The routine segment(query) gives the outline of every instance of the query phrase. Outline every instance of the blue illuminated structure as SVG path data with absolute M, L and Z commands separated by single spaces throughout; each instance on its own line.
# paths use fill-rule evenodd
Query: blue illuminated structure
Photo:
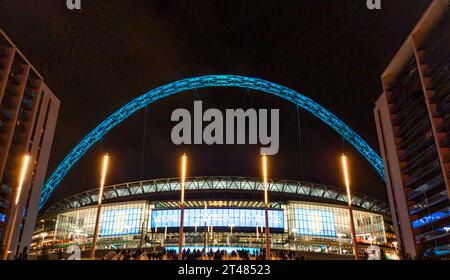
M 263 92 L 275 95 L 293 103 L 309 112 L 327 124 L 341 135 L 359 151 L 376 170 L 384 180 L 384 168 L 380 156 L 357 134 L 338 118 L 320 105 L 309 98 L 293 90 L 271 82 L 255 78 L 232 75 L 213 75 L 211 76 L 203 76 L 181 80 L 170 84 L 159 87 L 135 99 L 111 115 L 85 137 L 66 157 L 48 179 L 43 187 L 39 207 L 41 209 L 47 201 L 55 189 L 67 174 L 74 164 L 96 143 L 113 128 L 139 110 L 156 101 L 174 94 L 186 91 L 210 87 L 233 87 L 244 88 Z
M 450 207 L 447 208 L 442 210 L 431 214 L 424 217 L 413 222 L 412 224 L 414 229 L 417 229 L 424 226 L 434 222 L 438 220 L 441 220 L 450 216 Z

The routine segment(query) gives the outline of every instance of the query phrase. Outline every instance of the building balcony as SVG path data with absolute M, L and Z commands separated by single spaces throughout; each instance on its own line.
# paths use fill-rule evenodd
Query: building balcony
M 438 187 L 443 185 L 444 183 L 444 179 L 442 174 L 439 174 L 439 175 L 433 178 L 420 186 L 412 191 L 408 194 L 408 200 L 412 201 L 413 200 L 423 195 L 428 192 L 433 190 Z
M 410 176 L 408 176 L 408 178 L 405 182 L 405 187 L 410 188 L 415 184 L 425 177 L 428 176 L 434 172 L 439 171 L 440 171 L 440 165 L 438 160 L 436 160 L 421 169 L 420 169 Z
M 3 133 L 9 131 L 9 127 L 5 122 L 1 121 L 0 122 L 0 133 Z
M 427 149 L 426 150 L 419 154 L 411 160 L 410 161 L 405 168 L 402 169 L 402 172 L 407 175 L 413 173 L 419 168 L 425 164 L 426 164 L 437 158 L 437 153 L 434 144 Z
M 436 111 L 435 111 L 438 115 L 442 116 L 450 113 L 450 95 L 448 95 L 441 101 L 439 103 L 436 108 Z
M 3 184 L 0 187 L 0 193 L 2 194 L 6 194 L 8 195 L 12 193 L 12 189 L 9 185 Z
M 449 198 L 447 190 L 438 193 L 429 198 L 428 198 L 421 202 L 416 204 L 410 208 L 410 215 L 414 215 L 435 205 L 444 201 L 448 201 Z
M 10 202 L 5 198 L 4 197 L 0 197 L 0 208 L 7 209 L 9 208 L 10 204 Z
M 10 112 L 2 108 L 0 108 L 0 120 L 7 121 L 8 121 L 12 120 L 13 114 Z
M 450 207 L 447 206 L 439 211 L 433 213 L 424 217 L 419 219 L 412 222 L 412 225 L 414 229 L 418 229 L 425 226 L 436 222 L 444 219 L 450 217 Z
M 8 109 L 10 109 L 16 107 L 17 103 L 13 101 L 11 97 L 9 95 L 5 95 L 2 101 L 2 104 L 3 108 Z
M 411 146 L 412 142 L 413 144 L 417 138 L 418 135 L 422 135 L 427 133 L 427 132 L 431 131 L 431 123 L 427 120 L 429 119 L 425 118 L 418 122 L 415 122 L 415 127 L 410 130 L 406 131 L 403 135 L 403 136 L 398 135 L 401 139 L 400 143 L 400 147 L 401 149 L 405 149 L 410 146 Z
M 437 239 L 445 237 L 450 236 L 450 225 L 447 226 L 443 227 L 442 227 L 438 229 L 427 232 L 416 236 L 416 244 L 420 244 L 426 242 L 432 241 Z
M 30 99 L 31 100 L 35 98 L 36 97 L 36 93 L 35 91 L 28 88 L 25 91 L 25 97 Z
M 449 132 L 450 130 L 450 116 L 446 116 L 443 120 L 442 124 L 438 125 L 438 129 L 437 127 L 438 132 L 442 133 Z
M 11 97 L 17 97 L 18 95 L 18 90 L 10 85 L 7 85 L 6 90 L 6 94 L 10 96 Z
M 33 101 L 29 99 L 24 98 L 22 101 L 23 107 L 26 111 L 26 109 L 31 110 L 32 110 L 33 106 Z
M 434 139 L 433 132 L 429 131 L 410 144 L 410 145 L 400 156 L 400 160 L 403 162 L 407 162 L 417 154 L 426 149 L 431 145 L 434 143 Z
M 20 77 L 11 74 L 9 78 L 9 81 L 15 86 L 16 86 L 20 85 Z

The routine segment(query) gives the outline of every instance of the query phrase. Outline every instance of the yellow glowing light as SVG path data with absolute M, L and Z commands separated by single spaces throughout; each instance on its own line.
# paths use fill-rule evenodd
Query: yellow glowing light
M 345 184 L 348 197 L 348 203 L 351 204 L 352 200 L 350 190 L 350 183 L 348 165 L 347 158 L 344 153 L 342 156 L 342 164 L 344 175 Z
M 15 200 L 15 205 L 17 206 L 19 203 L 20 198 L 23 186 L 27 172 L 30 159 L 30 155 L 26 154 L 23 159 L 22 166 L 20 174 L 18 187 Z
M 100 186 L 100 190 L 98 199 L 98 203 L 101 204 L 102 202 L 104 188 L 107 172 L 109 161 L 109 155 L 107 154 L 105 154 L 103 160 L 103 164 L 101 177 Z
M 186 177 L 187 161 L 187 157 L 185 153 L 182 157 L 181 170 L 181 204 L 184 205 L 185 197 L 185 183 Z
M 267 180 L 268 174 L 268 170 L 267 172 L 268 167 L 267 160 L 267 156 L 265 155 L 263 155 L 262 160 L 263 170 L 264 188 L 264 192 L 265 204 L 268 205 L 268 178 Z

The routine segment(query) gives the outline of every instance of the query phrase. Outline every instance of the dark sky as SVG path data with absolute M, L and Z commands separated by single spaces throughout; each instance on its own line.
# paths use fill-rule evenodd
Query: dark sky
M 380 75 L 422 14 L 431 0 L 383 0 L 382 11 L 368 11 L 365 0 L 221 1 L 83 0 L 82 11 L 68 11 L 63 0 L 0 0 L 0 25 L 46 79 L 46 83 L 61 100 L 62 105 L 49 167 L 49 174 L 73 147 L 103 119 L 130 100 L 156 87 L 182 78 L 210 74 L 236 74 L 262 78 L 292 88 L 315 100 L 338 116 L 365 139 L 374 149 L 379 150 L 373 116 L 374 103 L 381 92 Z M 144 111 L 139 112 L 115 129 L 81 159 L 55 192 L 50 204 L 68 196 L 97 186 L 99 158 L 103 150 L 112 154 L 112 166 L 109 184 L 146 179 L 178 176 L 178 160 L 181 153 L 187 151 L 190 157 L 189 176 L 212 175 L 259 176 L 259 146 L 215 146 L 177 147 L 171 143 L 170 134 L 173 125 L 170 121 L 171 112 L 178 108 L 192 108 L 194 100 L 203 100 L 205 108 L 275 108 L 281 110 L 280 153 L 271 160 L 271 177 L 283 179 L 302 179 L 314 182 L 339 186 L 342 182 L 339 166 L 339 156 L 343 149 L 351 156 L 354 190 L 386 199 L 384 185 L 372 167 L 348 144 L 343 145 L 338 134 L 305 111 L 300 112 L 303 145 L 299 146 L 296 106 L 267 94 L 239 89 L 200 89 L 190 94 L 180 94 L 149 105 L 146 123 Z M 303 169 L 299 155 L 303 155 Z M 141 173 L 142 159 L 145 167 Z M 147 137 L 143 137 L 146 127 Z

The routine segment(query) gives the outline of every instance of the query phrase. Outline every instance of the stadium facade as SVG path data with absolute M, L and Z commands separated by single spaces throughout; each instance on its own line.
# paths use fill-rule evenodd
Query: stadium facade
M 263 182 L 259 179 L 236 177 L 195 177 L 186 180 L 186 205 L 184 225 L 185 231 L 185 246 L 205 248 L 230 247 L 263 248 L 265 243 L 263 236 L 264 226 Z M 347 197 L 343 189 L 316 184 L 293 181 L 271 180 L 269 186 L 270 207 L 269 214 L 269 224 L 272 248 L 325 253 L 342 255 L 351 254 L 352 250 Z M 106 187 L 104 192 L 99 234 L 98 248 L 108 250 L 122 248 L 174 247 L 178 244 L 180 183 L 180 179 L 162 179 L 122 184 Z M 94 189 L 68 198 L 48 208 L 37 223 L 31 251 L 38 252 L 44 247 L 51 250 L 60 250 L 74 244 L 88 250 L 92 242 L 97 208 L 98 190 Z M 390 220 L 390 210 L 385 203 L 365 195 L 355 194 L 353 200 L 357 239 L 363 254 L 364 248 L 374 243 L 383 247 L 388 257 L 394 256 L 395 250 L 391 243 L 395 238 Z

